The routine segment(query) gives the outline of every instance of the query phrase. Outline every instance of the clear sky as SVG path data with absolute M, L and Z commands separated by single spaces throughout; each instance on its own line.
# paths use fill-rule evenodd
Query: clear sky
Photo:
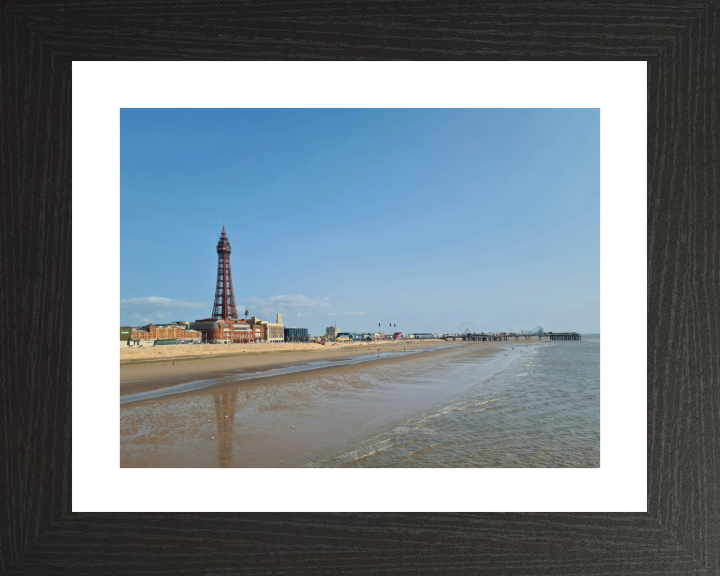
M 599 192 L 600 142 L 598 109 L 123 109 L 121 113 L 121 325 L 202 319 L 211 316 L 217 269 L 216 244 L 224 222 L 233 249 L 231 262 L 237 307 L 270 322 L 281 312 L 286 326 L 306 327 L 316 336 L 335 321 L 340 331 L 381 331 L 424 332 L 457 332 L 463 322 L 472 322 L 477 331 L 516 331 L 542 326 L 548 331 L 599 332 L 600 251 Z

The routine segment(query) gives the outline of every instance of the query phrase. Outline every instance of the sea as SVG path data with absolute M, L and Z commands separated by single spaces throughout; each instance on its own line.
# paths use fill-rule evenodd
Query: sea
M 600 466 L 600 336 L 586 334 L 581 341 L 563 341 L 524 347 L 520 344 L 492 359 L 463 359 L 437 363 L 417 377 L 430 381 L 451 379 L 468 382 L 468 388 L 421 409 L 381 431 L 340 449 L 334 453 L 304 462 L 301 466 L 318 467 L 492 467 L 549 468 L 564 467 L 583 468 Z M 516 356 L 503 367 L 504 353 Z M 478 378 L 478 372 L 489 376 Z M 501 369 L 494 374 L 493 367 Z
M 320 363 L 309 362 L 265 371 L 262 375 L 245 373 L 220 384 L 212 380 L 189 382 L 181 388 L 121 397 L 121 466 L 211 467 L 392 467 L 591 468 L 600 466 L 600 334 L 583 334 L 581 340 L 546 343 L 505 342 L 490 353 L 480 345 L 466 344 L 417 350 L 401 361 L 376 362 L 393 354 L 370 354 Z

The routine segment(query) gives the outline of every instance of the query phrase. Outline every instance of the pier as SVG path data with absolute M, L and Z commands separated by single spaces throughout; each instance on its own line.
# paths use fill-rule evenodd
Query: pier
M 573 332 L 552 332 L 548 333 L 470 333 L 458 335 L 447 335 L 442 338 L 446 340 L 479 341 L 504 341 L 513 340 L 517 341 L 521 340 L 528 341 L 568 341 L 581 340 L 581 334 Z
M 555 333 L 542 334 L 543 339 L 553 341 L 566 341 L 581 340 L 581 336 L 579 333 L 571 332 L 559 332 Z

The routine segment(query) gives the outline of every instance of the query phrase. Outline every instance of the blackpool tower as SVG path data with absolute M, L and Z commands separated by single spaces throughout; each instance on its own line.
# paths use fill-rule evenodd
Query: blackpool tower
M 231 246 L 226 234 L 224 224 L 217 247 L 218 261 L 218 266 L 216 288 L 212 318 L 215 320 L 220 319 L 238 319 L 232 281 L 230 260 Z

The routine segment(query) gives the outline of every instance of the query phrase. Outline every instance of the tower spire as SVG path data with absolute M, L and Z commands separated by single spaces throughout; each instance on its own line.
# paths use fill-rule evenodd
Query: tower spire
M 215 296 L 212 319 L 238 319 L 232 281 L 230 260 L 231 246 L 226 234 L 223 219 L 223 228 L 216 249 L 218 256 L 218 267 Z

